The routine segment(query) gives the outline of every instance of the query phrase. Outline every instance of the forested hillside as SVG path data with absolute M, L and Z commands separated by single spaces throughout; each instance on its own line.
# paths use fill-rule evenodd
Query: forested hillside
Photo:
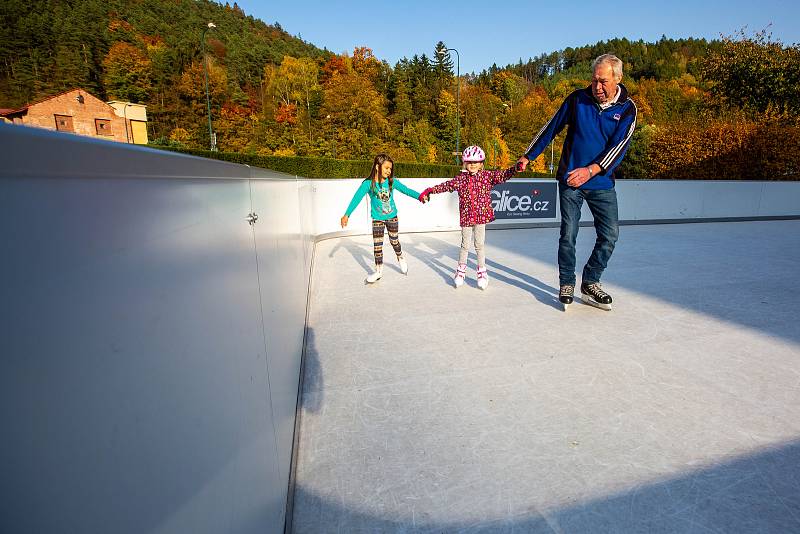
M 210 64 L 216 111 L 221 105 L 250 107 L 252 102 L 260 100 L 265 65 L 280 64 L 285 56 L 305 57 L 323 60 L 332 54 L 285 33 L 279 26 L 272 26 L 246 15 L 237 5 L 220 4 L 204 0 L 4 0 L 0 15 L 0 55 L 3 63 L 0 72 L 0 107 L 11 108 L 76 87 L 81 87 L 106 100 L 119 99 L 147 104 L 152 125 L 150 135 L 167 136 L 178 126 L 193 132 L 195 119 L 192 113 L 200 97 L 204 99 L 201 54 L 201 35 L 210 20 L 217 26 L 206 34 L 206 49 Z
M 341 56 L 323 50 L 249 16 L 237 6 L 201 0 L 35 0 L 6 0 L 0 16 L 0 48 L 4 62 L 0 71 L 0 107 L 13 107 L 74 87 L 82 87 L 104 99 L 121 99 L 148 104 L 150 138 L 163 145 L 208 148 L 201 35 L 211 20 L 217 25 L 205 37 L 213 125 L 221 151 L 269 155 L 290 155 L 364 159 L 384 150 L 401 162 L 452 163 L 458 130 L 462 147 L 476 142 L 486 149 L 490 165 L 506 165 L 520 154 L 570 91 L 588 85 L 591 61 L 603 52 L 616 53 L 625 63 L 625 83 L 640 111 L 636 135 L 621 173 L 625 177 L 797 179 L 800 156 L 800 48 L 774 41 L 765 31 L 751 36 L 743 33 L 713 41 L 663 38 L 654 43 L 616 39 L 541 55 L 529 61 L 462 75 L 459 85 L 445 43 L 431 43 L 430 55 L 412 56 L 391 65 L 374 56 L 367 44 Z M 534 163 L 534 170 L 547 171 L 552 157 L 549 150 Z M 557 162 L 560 143 L 555 144 L 552 156 Z

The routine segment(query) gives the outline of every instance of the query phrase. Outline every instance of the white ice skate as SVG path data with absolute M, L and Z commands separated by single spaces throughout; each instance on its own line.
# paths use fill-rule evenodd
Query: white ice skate
M 371 284 L 376 282 L 381 279 L 382 275 L 382 264 L 376 267 L 374 272 L 367 276 L 364 283 Z
M 466 275 L 466 264 L 459 264 L 456 272 L 453 279 L 455 287 L 458 288 L 464 284 Z
M 477 285 L 481 290 L 485 290 L 488 286 L 489 280 L 487 272 L 485 268 L 477 271 Z
M 407 262 L 403 256 L 399 256 L 398 259 L 400 269 L 402 274 L 407 274 L 408 270 L 408 266 Z

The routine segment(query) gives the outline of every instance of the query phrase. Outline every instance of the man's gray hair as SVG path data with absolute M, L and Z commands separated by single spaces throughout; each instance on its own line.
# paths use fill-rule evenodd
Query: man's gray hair
M 611 66 L 614 77 L 617 81 L 621 80 L 623 75 L 623 62 L 613 54 L 603 54 L 595 59 L 592 65 L 592 71 L 594 72 L 599 65 L 606 64 Z

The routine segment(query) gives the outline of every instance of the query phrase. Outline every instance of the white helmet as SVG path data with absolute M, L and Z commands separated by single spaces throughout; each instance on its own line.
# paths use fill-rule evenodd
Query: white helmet
M 462 156 L 462 160 L 464 163 L 475 162 L 483 162 L 485 159 L 485 153 L 478 145 L 473 145 L 468 147 L 463 151 Z

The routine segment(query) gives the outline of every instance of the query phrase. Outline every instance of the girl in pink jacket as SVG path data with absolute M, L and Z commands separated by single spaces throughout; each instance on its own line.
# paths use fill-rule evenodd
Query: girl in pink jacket
M 419 197 L 420 201 L 427 202 L 431 194 L 457 191 L 459 196 L 460 223 L 462 235 L 458 266 L 454 276 L 455 288 L 462 286 L 466 276 L 466 264 L 470 242 L 473 242 L 477 258 L 477 286 L 484 290 L 488 285 L 488 275 L 486 269 L 484 248 L 486 224 L 495 219 L 491 201 L 491 191 L 493 186 L 506 181 L 513 176 L 517 169 L 513 167 L 504 170 L 490 171 L 484 170 L 485 152 L 478 146 L 470 146 L 465 149 L 462 155 L 464 170 L 453 179 L 424 190 Z

